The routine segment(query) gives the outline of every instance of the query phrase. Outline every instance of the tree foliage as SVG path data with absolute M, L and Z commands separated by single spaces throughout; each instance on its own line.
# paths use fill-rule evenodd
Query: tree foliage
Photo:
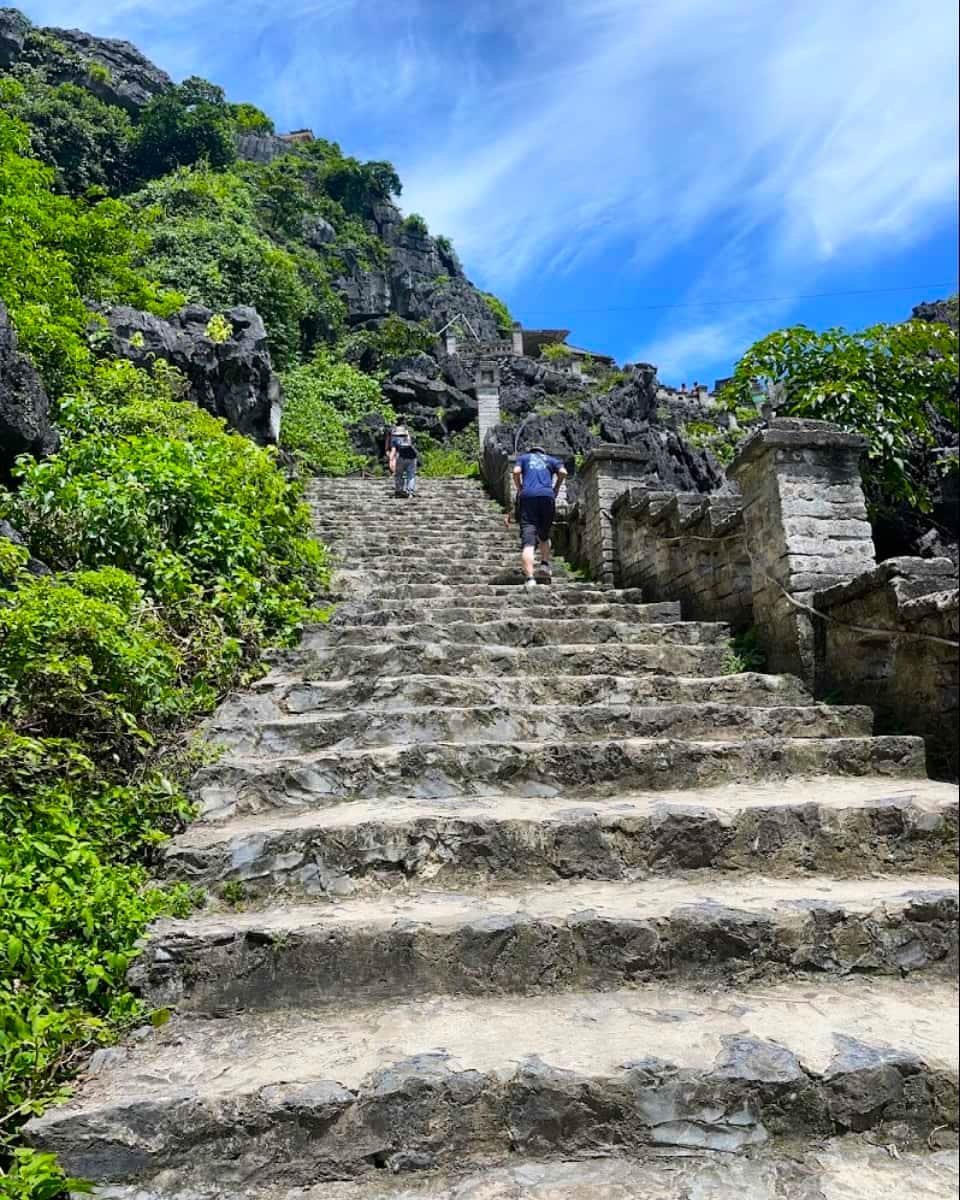
M 772 333 L 751 347 L 738 363 L 731 381 L 723 391 L 723 403 L 729 407 L 750 405 L 758 387 L 772 390 L 781 414 L 828 420 L 868 438 L 869 480 L 883 498 L 925 508 L 929 502 L 910 457 L 934 443 L 934 426 L 938 419 L 957 429 L 958 348 L 956 335 L 943 325 L 914 320 L 898 325 L 874 325 L 858 333 L 835 328 L 820 333 L 801 325 Z
M 133 264 L 148 240 L 145 230 L 133 219 L 128 204 L 112 198 L 86 202 L 53 193 L 54 170 L 24 155 L 30 143 L 25 124 L 0 112 L 0 204 L 4 213 L 0 226 L 0 292 L 16 326 L 23 348 L 33 357 L 48 389 L 57 393 L 79 382 L 90 364 L 86 333 L 90 318 L 85 299 L 129 304 L 165 315 L 182 302 L 181 296 L 165 292 Z
M 132 145 L 132 166 L 140 180 L 154 179 L 177 168 L 204 161 L 214 168 L 228 167 L 236 160 L 233 119 L 222 89 L 196 77 L 191 78 L 153 98 L 142 111 Z

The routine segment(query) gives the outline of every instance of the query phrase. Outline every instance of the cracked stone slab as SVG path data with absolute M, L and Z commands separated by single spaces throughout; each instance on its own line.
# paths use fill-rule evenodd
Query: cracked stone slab
M 782 1149 L 762 1151 L 743 1157 L 692 1151 L 638 1160 L 621 1157 L 545 1160 L 492 1165 L 455 1174 L 430 1174 L 425 1179 L 408 1176 L 325 1183 L 315 1188 L 259 1187 L 255 1184 L 223 1190 L 216 1181 L 186 1191 L 173 1176 L 146 1187 L 105 1188 L 96 1193 L 101 1200 L 446 1200 L 887 1200 L 894 1194 L 909 1200 L 956 1200 L 960 1177 L 954 1152 L 893 1152 L 864 1139 L 848 1137 L 825 1142 L 817 1150 Z
M 599 804 L 568 795 L 552 797 L 459 797 L 425 802 L 400 799 L 352 802 L 287 814 L 276 811 L 235 817 L 225 822 L 196 822 L 163 850 L 166 873 L 201 885 L 240 880 L 253 892 L 288 889 L 343 896 L 368 882 L 387 887 L 406 886 L 410 879 L 618 879 L 704 868 L 759 871 L 781 877 L 818 871 L 846 875 L 885 870 L 955 872 L 957 857 L 957 788 L 924 780 L 900 781 L 869 776 L 800 778 L 651 794 L 618 793 Z
M 638 882 L 581 882 L 489 888 L 467 892 L 428 890 L 361 897 L 331 903 L 273 905 L 261 911 L 214 913 L 156 923 L 127 980 L 152 1006 L 207 1012 L 329 1004 L 349 999 L 441 993 L 508 994 L 611 987 L 659 977 L 710 978 L 806 972 L 899 974 L 957 962 L 957 885 L 947 878 L 922 876 L 864 880 L 773 880 L 755 876 L 723 881 L 702 873 L 697 879 Z
M 320 1010 L 278 1010 L 208 1020 L 182 1016 L 94 1060 L 74 1099 L 27 1124 L 30 1144 L 59 1154 L 68 1171 L 108 1183 L 143 1178 L 177 1166 L 184 1183 L 211 1178 L 238 1180 L 256 1169 L 258 1181 L 300 1184 L 372 1173 L 393 1160 L 417 1169 L 461 1165 L 476 1157 L 517 1152 L 532 1157 L 601 1153 L 613 1143 L 634 1154 L 653 1147 L 739 1152 L 787 1136 L 815 1137 L 894 1124 L 918 1139 L 957 1121 L 956 984 L 916 978 L 801 982 L 749 989 L 695 990 L 665 985 L 530 998 L 430 998 Z
M 735 780 L 742 783 L 806 775 L 923 777 L 926 758 L 921 737 L 743 737 L 726 740 L 697 741 L 671 738 L 505 742 L 487 740 L 462 744 L 444 742 L 307 753 L 283 757 L 231 754 L 197 772 L 191 787 L 203 818 L 224 819 L 242 812 L 329 806 L 355 798 L 440 798 L 471 795 L 603 797 L 628 789 L 660 790 L 680 786 L 694 788 Z

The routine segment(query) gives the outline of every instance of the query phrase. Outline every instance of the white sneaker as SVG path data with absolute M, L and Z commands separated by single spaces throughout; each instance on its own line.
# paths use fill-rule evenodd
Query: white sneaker
M 536 580 L 532 578 L 527 578 L 524 584 L 525 589 L 529 591 L 536 588 L 537 586 Z

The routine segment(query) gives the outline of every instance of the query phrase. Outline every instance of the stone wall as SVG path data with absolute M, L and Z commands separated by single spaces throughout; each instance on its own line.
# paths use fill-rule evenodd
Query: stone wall
M 739 629 L 750 625 L 753 617 L 751 564 L 746 545 L 741 501 L 736 497 L 664 492 L 632 488 L 615 500 L 612 511 L 619 564 L 619 582 L 626 587 L 640 587 L 648 600 L 680 600 L 686 618 L 722 620 Z
M 724 620 L 735 629 L 755 627 L 770 670 L 798 675 L 818 696 L 873 706 L 881 729 L 925 736 L 931 772 L 944 778 L 957 776 L 958 660 L 958 596 L 956 566 L 948 559 L 898 558 L 876 565 L 859 470 L 862 440 L 825 423 L 786 419 L 773 421 L 745 444 L 731 470 L 743 490 L 742 497 L 661 490 L 630 478 L 639 470 L 634 456 L 618 447 L 604 447 L 587 458 L 577 502 L 557 532 L 557 550 L 605 585 L 643 589 L 644 601 L 679 600 L 686 619 Z M 509 463 L 501 465 L 509 488 Z
M 949 559 L 893 558 L 851 580 L 815 594 L 814 607 L 828 619 L 816 623 L 818 676 L 818 691 L 850 702 L 869 704 L 877 714 L 878 732 L 914 733 L 926 737 L 929 770 L 936 776 L 958 776 L 958 595 L 955 568 Z

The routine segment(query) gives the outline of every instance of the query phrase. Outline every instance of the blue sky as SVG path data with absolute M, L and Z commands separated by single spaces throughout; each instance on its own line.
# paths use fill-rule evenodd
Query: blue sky
M 444 0 L 251 0 L 38 0 L 23 7 L 32 20 L 130 39 L 176 78 L 198 73 L 224 86 L 232 100 L 251 100 L 271 114 L 280 130 L 308 126 L 359 157 L 392 159 L 404 180 L 403 208 L 424 214 L 433 232 L 451 235 L 473 280 L 501 295 L 524 325 L 571 328 L 571 341 L 631 361 L 654 361 L 666 382 L 713 381 L 758 336 L 789 323 L 857 326 L 905 317 L 914 303 L 954 290 L 957 270 L 958 15 L 955 0 L 588 0 L 474 0 L 461 8 Z

